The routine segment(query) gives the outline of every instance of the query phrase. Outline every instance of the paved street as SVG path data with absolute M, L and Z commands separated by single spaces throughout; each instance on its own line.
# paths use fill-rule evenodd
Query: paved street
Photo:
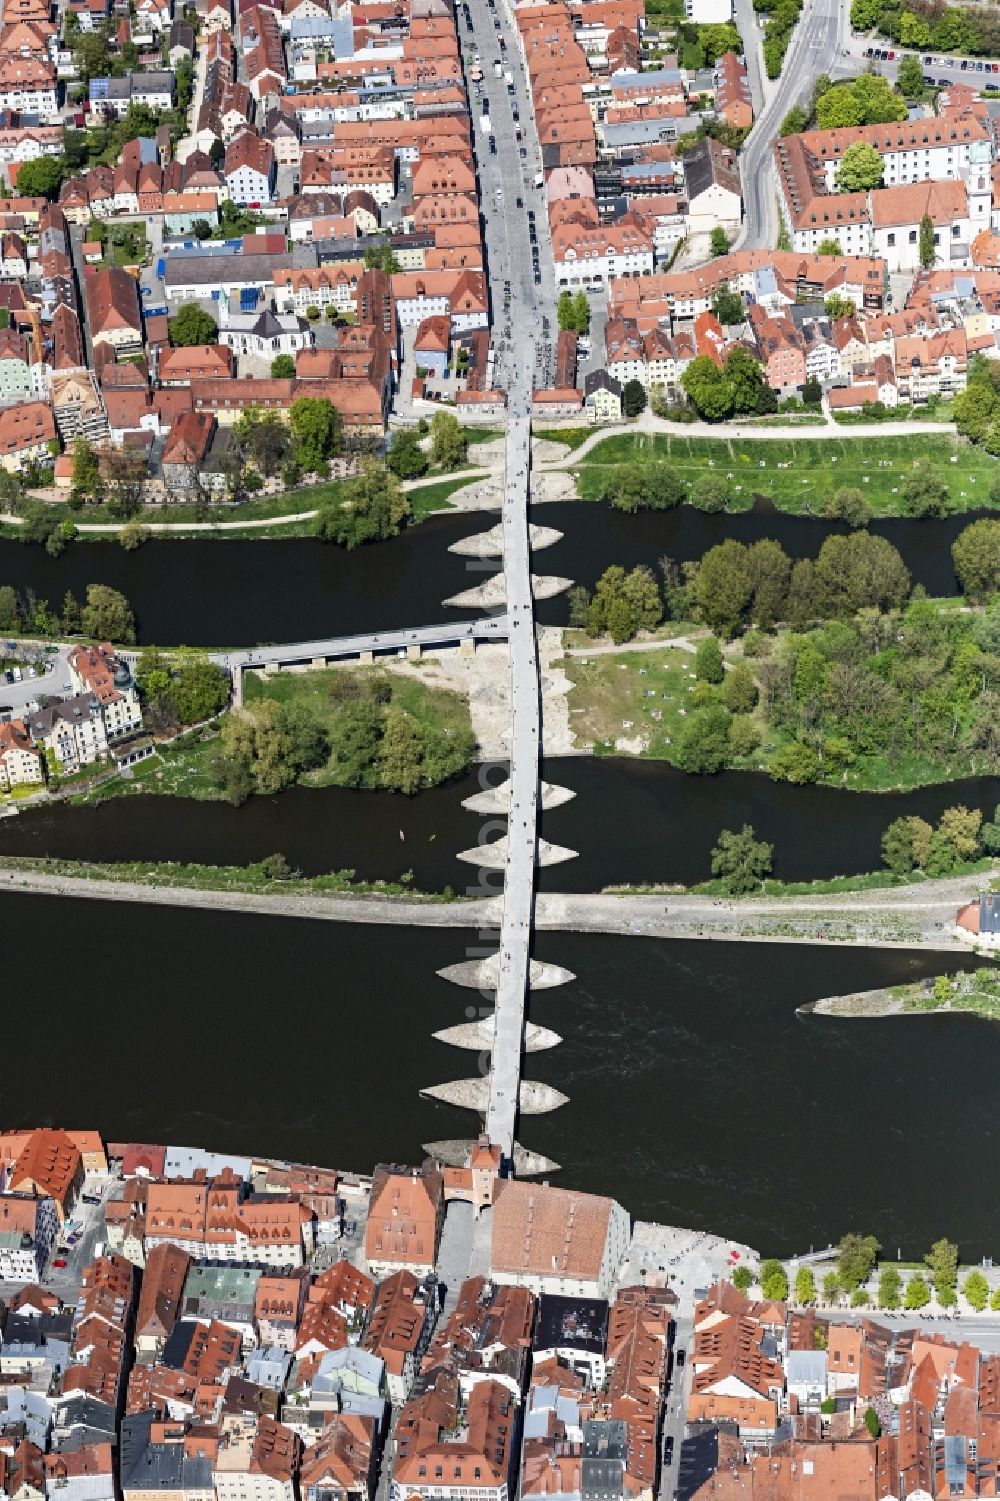
M 773 248 L 777 241 L 780 226 L 771 160 L 771 146 L 784 116 L 793 105 L 809 97 L 815 78 L 822 72 L 832 70 L 849 27 L 845 0 L 805 0 L 800 19 L 785 57 L 781 74 L 762 113 L 758 117 L 740 155 L 744 200 L 744 227 L 737 243 L 740 248 Z
M 505 0 L 498 0 L 493 12 L 485 0 L 469 0 L 474 29 L 470 34 L 459 14 L 460 39 L 464 47 L 475 48 L 484 77 L 478 89 L 470 80 L 469 88 L 485 235 L 491 308 L 497 354 L 495 383 L 511 392 L 517 377 L 526 371 L 541 385 L 546 341 L 541 318 L 549 318 L 552 344 L 555 336 L 554 291 L 551 250 L 544 190 L 533 185 L 542 168 L 527 79 L 513 17 Z M 528 223 L 532 212 L 538 244 L 540 285 L 535 286 Z M 479 127 L 486 100 L 496 153 L 490 151 L 488 134 Z M 512 74 L 514 94 L 510 96 L 505 78 L 496 76 L 496 65 Z M 505 307 L 505 282 L 510 282 L 509 304 Z

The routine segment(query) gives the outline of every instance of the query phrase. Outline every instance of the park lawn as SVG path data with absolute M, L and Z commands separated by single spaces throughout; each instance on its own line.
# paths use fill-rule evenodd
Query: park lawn
M 573 684 L 568 697 L 570 727 L 580 743 L 592 745 L 597 755 L 636 754 L 644 758 L 672 760 L 671 745 L 683 725 L 687 708 L 688 690 L 694 686 L 694 655 L 680 648 L 667 646 L 661 651 L 630 652 L 624 646 L 621 653 L 590 657 L 567 657 L 561 662 Z M 662 717 L 654 720 L 654 711 Z
M 899 489 L 906 474 L 918 462 L 938 475 L 948 487 L 954 510 L 990 507 L 990 486 L 996 471 L 996 461 L 983 450 L 960 438 L 934 434 L 902 436 L 887 432 L 876 437 L 781 440 L 720 439 L 635 433 L 611 435 L 588 452 L 575 471 L 581 498 L 595 499 L 608 472 L 627 462 L 665 461 L 689 484 L 710 468 L 733 479 L 733 510 L 749 506 L 756 495 L 769 496 L 777 508 L 794 513 L 818 510 L 827 496 L 842 485 L 859 488 L 877 515 L 903 514 Z
M 463 434 L 469 447 L 487 443 L 503 436 L 503 430 L 493 428 L 481 428 L 463 424 Z
M 255 537 L 291 538 L 312 535 L 314 524 L 311 513 L 301 522 L 283 522 L 282 518 L 315 511 L 321 504 L 338 498 L 343 482 L 331 481 L 252 499 L 233 505 L 213 505 L 207 515 L 200 514 L 196 505 L 182 502 L 144 507 L 135 519 L 140 525 L 154 523 L 175 527 L 177 537 L 205 538 L 220 537 L 229 540 L 251 540 Z M 448 497 L 471 482 L 468 475 L 456 474 L 408 493 L 413 523 L 418 523 L 434 512 L 453 508 Z M 114 524 L 118 529 L 126 525 L 104 504 L 87 504 L 82 510 L 73 512 L 66 509 L 66 517 L 77 523 Z M 277 524 L 274 534 L 263 527 L 242 531 L 233 524 L 226 531 L 190 530 L 192 524 L 202 522 L 231 523 L 274 520 Z M 76 541 L 118 543 L 118 530 L 99 533 L 79 532 Z M 16 538 L 20 529 L 15 525 L 3 525 L 0 536 Z M 149 540 L 169 538 L 172 532 L 151 532 Z
M 307 709 L 331 730 L 334 724 L 338 707 L 331 698 L 330 687 L 334 673 L 344 673 L 344 668 L 330 667 L 302 672 L 286 670 L 270 676 L 246 672 L 244 680 L 245 703 L 268 699 L 283 704 Z M 422 725 L 445 731 L 472 731 L 468 700 L 458 693 L 430 687 L 415 677 L 391 672 L 392 706 L 403 709 Z M 339 769 L 332 757 L 326 766 L 304 774 L 300 779 L 304 785 L 323 786 L 340 784 Z M 349 670 L 363 674 L 385 673 L 384 667 L 353 667 Z
M 637 652 L 625 646 L 617 653 L 589 657 L 565 657 L 561 663 L 573 685 L 568 695 L 569 723 L 579 745 L 592 747 L 596 755 L 627 754 L 677 765 L 675 746 L 688 714 L 688 697 L 695 684 L 693 654 L 677 647 Z M 884 756 L 864 757 L 845 770 L 838 769 L 820 782 L 856 791 L 899 791 L 961 779 L 970 773 L 960 754 L 946 762 L 915 754 L 904 754 L 893 764 Z M 750 716 L 759 733 L 762 745 L 748 757 L 733 759 L 730 769 L 768 771 L 773 758 L 792 736 L 790 732 L 765 722 L 760 704 Z M 730 648 L 725 652 L 728 660 L 739 658 Z M 653 710 L 661 714 L 660 720 L 653 719 Z

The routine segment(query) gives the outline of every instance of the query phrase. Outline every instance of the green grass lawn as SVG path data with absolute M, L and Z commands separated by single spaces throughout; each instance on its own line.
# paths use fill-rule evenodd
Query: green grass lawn
M 297 672 L 286 671 L 270 676 L 254 673 L 245 673 L 244 694 L 247 704 L 266 698 L 284 704 L 308 709 L 329 728 L 334 724 L 337 708 L 331 696 L 330 687 L 334 674 L 343 674 L 345 668 L 328 668 Z M 468 702 L 462 695 L 443 689 L 430 687 L 416 677 L 392 671 L 390 678 L 392 689 L 392 705 L 405 711 L 421 724 L 438 730 L 469 731 L 471 725 Z M 339 785 L 337 764 L 331 759 L 327 765 L 302 777 L 303 783 L 314 786 Z M 386 669 L 379 667 L 353 667 L 348 669 L 361 675 L 384 674 Z
M 608 470 L 627 462 L 665 461 L 689 484 L 709 468 L 732 479 L 735 509 L 749 508 L 756 495 L 769 495 L 779 509 L 795 513 L 821 509 L 824 498 L 843 485 L 861 489 L 877 515 L 901 514 L 899 490 L 908 471 L 918 462 L 932 469 L 947 484 L 954 510 L 975 509 L 990 506 L 989 488 L 997 471 L 994 458 L 965 440 L 942 435 L 899 436 L 888 431 L 876 437 L 752 441 L 632 433 L 611 435 L 582 457 L 576 476 L 581 498 L 595 499 Z
M 574 451 L 595 433 L 593 427 L 569 427 L 560 429 L 533 428 L 532 433 L 533 439 L 544 440 L 562 444 Z

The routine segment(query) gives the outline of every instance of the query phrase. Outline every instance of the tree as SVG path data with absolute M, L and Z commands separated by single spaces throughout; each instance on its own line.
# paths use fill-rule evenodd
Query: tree
M 431 458 L 434 465 L 442 470 L 454 470 L 464 463 L 467 455 L 468 445 L 467 435 L 456 417 L 451 412 L 436 412 L 430 423 L 431 443 Z
M 663 463 L 654 463 L 645 469 L 645 478 L 647 497 L 645 503 L 649 508 L 659 510 L 672 509 L 681 503 L 685 496 L 684 484 L 674 469 Z
M 816 111 L 817 126 L 822 129 L 842 128 L 856 126 L 862 124 L 862 108 L 849 84 L 842 84 L 828 89 L 817 102 Z
M 587 628 L 590 635 L 598 635 L 609 632 L 617 643 L 630 639 L 641 629 L 653 630 L 662 617 L 662 604 L 655 578 L 648 568 L 640 566 L 628 573 L 619 565 L 612 565 L 599 579 L 588 612 Z
M 866 1410 L 864 1416 L 865 1425 L 872 1439 L 876 1440 L 881 1436 L 882 1428 L 877 1412 L 873 1407 L 869 1406 Z
M 697 679 L 714 684 L 721 683 L 725 674 L 723 657 L 718 640 L 713 636 L 709 636 L 698 643 L 695 655 L 695 671 Z
M 702 616 L 712 630 L 729 637 L 735 634 L 753 597 L 753 585 L 748 548 L 732 539 L 728 539 L 704 553 L 698 566 L 693 585 L 694 600 Z
M 921 869 L 930 849 L 933 832 L 931 825 L 921 818 L 912 815 L 898 818 L 888 825 L 882 837 L 881 847 L 883 863 L 896 874 L 905 874 L 917 867 Z
M 878 151 L 866 142 L 856 142 L 845 149 L 835 174 L 835 181 L 840 192 L 867 192 L 881 185 L 884 173 L 884 162 Z
M 1000 520 L 982 519 L 974 522 L 963 530 L 952 545 L 952 556 L 956 572 L 966 597 L 974 602 L 983 602 L 1000 590 Z
M 91 444 L 84 438 L 80 437 L 74 441 L 72 453 L 72 491 L 83 498 L 98 498 L 101 488 L 101 475 L 98 454 Z
M 274 379 L 281 379 L 294 378 L 296 371 L 294 356 L 288 354 L 279 354 L 271 361 L 270 376 Z
M 814 1274 L 808 1265 L 801 1265 L 797 1270 L 794 1285 L 794 1299 L 797 1304 L 810 1304 L 815 1302 L 817 1294 Z
M 732 389 L 723 372 L 708 355 L 694 357 L 681 376 L 681 386 L 701 416 L 709 421 L 717 421 L 729 416 L 733 409 L 733 396 Z
M 270 476 L 276 474 L 281 468 L 291 449 L 291 434 L 287 425 L 276 413 L 268 412 L 252 425 L 245 441 L 247 448 L 263 474 Z
M 871 1275 L 880 1246 L 875 1236 L 865 1236 L 855 1233 L 848 1233 L 843 1236 L 839 1244 L 837 1260 L 838 1274 L 842 1284 L 849 1292 L 866 1283 Z
M 768 1258 L 761 1262 L 760 1281 L 763 1298 L 769 1301 L 784 1301 L 788 1296 L 788 1279 L 785 1270 L 780 1261 Z
M 63 156 L 40 156 L 23 162 L 18 173 L 17 188 L 18 193 L 25 196 L 36 196 L 52 199 L 57 193 L 63 177 L 65 164 Z
M 838 1301 L 843 1289 L 838 1274 L 835 1270 L 830 1270 L 824 1275 L 822 1283 L 824 1302 L 829 1305 L 835 1305 Z
M 872 516 L 872 508 L 861 490 L 855 487 L 841 486 L 825 501 L 823 513 L 827 518 L 846 521 L 851 527 L 862 527 L 867 525 Z
M 721 323 L 727 326 L 732 326 L 743 322 L 746 317 L 741 295 L 729 288 L 727 284 L 723 284 L 716 293 L 712 303 L 712 309 L 715 315 Z
M 929 213 L 925 212 L 921 219 L 919 227 L 919 241 L 918 246 L 921 268 L 928 269 L 933 266 L 937 258 L 936 241 L 934 222 Z
M 724 229 L 720 226 L 716 226 L 711 232 L 710 239 L 710 251 L 712 256 L 716 258 L 727 254 L 730 248 L 730 242 Z
M 574 318 L 573 327 L 578 334 L 584 335 L 589 332 L 591 317 L 590 303 L 586 292 L 581 289 L 573 296 L 573 312 Z
M 881 1269 L 878 1286 L 878 1304 L 880 1308 L 893 1310 L 898 1309 L 900 1302 L 900 1292 L 902 1285 L 902 1279 L 897 1269 L 891 1265 L 887 1265 Z
M 147 463 L 140 455 L 117 449 L 112 449 L 104 455 L 103 466 L 106 483 L 106 496 L 109 509 L 114 516 L 126 521 L 137 515 L 141 508 L 145 481 L 147 476 Z
M 0 590 L 0 631 L 15 634 L 19 633 L 23 625 L 17 591 L 10 585 L 1 585 Z
M 200 218 L 193 221 L 191 232 L 194 237 L 201 241 L 207 240 L 211 237 L 212 231 L 210 220 Z
M 906 1285 L 904 1297 L 904 1309 L 911 1311 L 925 1307 L 930 1301 L 931 1294 L 925 1279 L 920 1274 L 916 1274 L 909 1279 Z
M 970 380 L 966 389 L 954 398 L 954 415 L 957 432 L 976 442 L 983 441 L 996 415 L 1000 400 L 990 381 Z
M 802 399 L 804 404 L 808 406 L 818 406 L 822 400 L 822 387 L 820 381 L 814 377 L 808 377 L 802 388 Z
M 991 1292 L 990 1301 L 990 1310 L 996 1312 L 1000 1312 L 1000 1286 Z
M 807 129 L 809 118 L 808 113 L 800 106 L 792 106 L 784 117 L 779 128 L 779 135 L 784 137 L 801 133 Z
M 738 345 L 730 349 L 725 358 L 724 367 L 725 378 L 730 388 L 733 411 L 737 413 L 757 412 L 764 383 L 763 368 L 745 347 Z
M 921 48 L 926 47 L 931 41 L 931 28 L 926 18 L 903 8 L 899 15 L 899 23 L 898 40 L 903 46 Z M 910 90 L 903 85 L 903 69 L 908 64 L 916 64 L 917 74 L 921 89 L 923 81 L 919 58 L 909 56 L 901 64 L 897 74 L 897 86 L 905 96 L 910 97 Z
M 81 634 L 82 628 L 82 610 L 79 602 L 71 591 L 67 591 L 64 596 L 62 611 L 62 623 L 63 631 L 69 635 Z M 0 609 L 0 629 L 12 629 L 3 621 L 3 611 Z
M 855 303 L 848 298 L 837 293 L 833 293 L 825 299 L 824 308 L 828 317 L 834 320 L 853 316 L 856 311 Z
M 745 1294 L 749 1290 L 753 1283 L 753 1275 L 750 1269 L 745 1263 L 736 1267 L 733 1272 L 731 1280 L 734 1287 L 739 1291 Z
M 572 293 L 567 289 L 560 293 L 557 303 L 556 313 L 558 326 L 561 331 L 576 331 L 576 319 L 574 298 Z
M 821 240 L 817 247 L 817 255 L 829 257 L 838 257 L 842 256 L 843 252 L 840 241 L 833 237 L 828 237 Z
M 977 858 L 979 851 L 979 836 L 983 813 L 978 809 L 971 810 L 961 804 L 944 809 L 938 824 L 937 835 L 942 842 L 949 846 L 951 855 L 950 865 Z
M 980 1270 L 972 1270 L 964 1281 L 962 1290 L 966 1299 L 974 1310 L 978 1312 L 984 1311 L 988 1304 L 990 1292 L 988 1281 Z
M 364 255 L 364 261 L 366 269 L 378 269 L 389 275 L 397 274 L 400 269 L 400 263 L 389 242 L 383 239 L 376 244 L 367 246 Z
M 128 644 L 135 641 L 135 622 L 132 610 L 124 595 L 110 587 L 98 584 L 89 584 L 86 591 L 86 602 L 82 610 L 82 627 L 84 635 L 103 641 Z
M 415 429 L 402 429 L 393 434 L 386 461 L 388 467 L 400 480 L 407 480 L 419 477 L 426 473 L 429 463 L 428 457 L 422 448 L 419 435 Z
M 676 743 L 676 760 L 681 769 L 692 774 L 716 774 L 725 766 L 731 753 L 731 731 L 732 719 L 728 712 L 719 705 L 712 705 L 688 715 Z
M 943 1306 L 953 1306 L 956 1301 L 958 1259 L 958 1246 L 943 1237 L 934 1244 L 924 1258 L 931 1272 L 931 1276 L 938 1302 Z
M 224 162 L 226 152 L 225 147 L 220 139 L 217 138 L 212 140 L 209 149 L 209 156 L 212 164 L 218 167 Z
M 380 541 L 396 535 L 410 514 L 410 505 L 395 476 L 382 466 L 369 462 L 361 473 L 342 484 L 337 495 L 318 509 L 315 532 L 321 540 L 337 543 L 349 550 L 369 542 Z
M 184 303 L 174 317 L 168 321 L 170 344 L 175 347 L 187 347 L 214 344 L 217 338 L 218 328 L 216 321 L 195 303 Z
M 422 739 L 416 723 L 411 716 L 401 709 L 391 708 L 386 716 L 384 732 L 379 752 L 380 775 L 384 785 L 391 790 L 413 795 L 421 786 L 423 752 Z
M 917 101 L 922 99 L 926 91 L 921 63 L 918 57 L 909 54 L 900 64 L 897 73 L 896 86 L 906 99 Z M 903 11 L 902 16 L 903 21 L 909 19 L 909 13 Z M 925 42 L 917 45 L 926 45 Z
M 295 439 L 298 459 L 306 469 L 315 472 L 319 466 L 340 452 L 343 446 L 343 427 L 339 412 L 327 398 L 299 397 L 292 404 L 290 411 L 290 426 Z
M 711 875 L 719 879 L 727 895 L 740 896 L 759 890 L 764 879 L 772 870 L 773 845 L 756 840 L 753 827 L 745 823 L 739 833 L 729 830 L 722 830 L 711 854 Z
M 817 781 L 820 771 L 820 763 L 816 752 L 813 747 L 800 740 L 791 740 L 779 749 L 771 760 L 768 770 L 773 779 L 799 785 Z
M 632 378 L 625 383 L 622 393 L 622 404 L 625 417 L 633 418 L 639 415 L 645 410 L 647 403 L 646 389 L 638 379 Z
M 727 482 L 719 475 L 709 471 L 699 475 L 693 483 L 690 494 L 691 504 L 698 510 L 709 513 L 719 512 L 725 509 L 729 493 Z
M 744 661 L 735 665 L 725 676 L 722 687 L 722 700 L 725 706 L 731 713 L 742 715 L 751 713 L 757 703 L 758 691 L 753 672 Z
M 948 487 L 932 472 L 922 467 L 917 467 L 905 479 L 901 488 L 902 499 L 908 513 L 916 517 L 930 517 L 941 518 L 947 514 L 949 495 Z

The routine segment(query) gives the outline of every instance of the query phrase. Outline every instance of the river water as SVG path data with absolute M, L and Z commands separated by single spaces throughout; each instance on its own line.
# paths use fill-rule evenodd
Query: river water
M 1000 1053 L 1000 1029 L 963 1017 L 852 1022 L 796 1015 L 796 1007 L 819 996 L 933 974 L 942 959 L 893 951 L 715 944 L 544 932 L 535 952 L 576 972 L 576 983 L 531 997 L 531 1017 L 563 1035 L 563 1046 L 529 1061 L 529 1072 L 571 1096 L 564 1110 L 522 1123 L 522 1140 L 563 1164 L 562 1182 L 617 1195 L 633 1214 L 713 1229 L 790 1254 L 856 1227 L 916 1255 L 943 1232 L 960 1240 L 964 1256 L 996 1251 L 990 1184 L 1000 1164 L 1000 1134 L 988 1128 Z M 418 1098 L 418 1087 L 471 1073 L 476 1059 L 433 1042 L 431 1032 L 464 1019 L 471 995 L 438 979 L 435 970 L 462 957 L 471 936 L 457 930 L 389 929 L 5 894 L 2 915 L 21 952 L 77 954 L 72 994 L 18 1010 L 21 1055 L 45 1057 L 44 1092 L 32 1067 L 0 1070 L 0 1117 L 12 1127 L 50 1117 L 99 1127 L 108 1136 L 221 1145 L 365 1170 L 379 1159 L 416 1161 L 421 1142 L 472 1134 L 474 1117 Z M 447 544 L 496 522 L 493 514 L 436 517 L 391 543 L 349 554 L 311 541 L 150 543 L 128 555 L 115 544 L 76 546 L 52 560 L 41 549 L 0 541 L 0 579 L 58 602 L 95 581 L 121 588 L 136 608 L 142 640 L 240 645 L 451 619 L 440 600 L 476 580 Z M 545 778 L 575 788 L 578 798 L 542 818 L 544 837 L 579 851 L 578 859 L 540 873 L 541 889 L 592 890 L 613 882 L 689 882 L 705 877 L 718 830 L 748 822 L 775 846 L 775 874 L 794 880 L 875 868 L 882 830 L 894 816 L 914 812 L 931 819 L 958 800 L 992 815 L 1000 783 L 986 778 L 894 797 L 778 785 L 753 774 L 690 779 L 659 763 L 563 758 L 546 763 Z M 243 863 L 278 851 L 307 873 L 349 867 L 368 880 L 412 871 L 417 887 L 466 889 L 476 874 L 455 855 L 476 842 L 482 823 L 459 805 L 479 785 L 475 776 L 413 798 L 304 787 L 233 810 L 226 805 L 137 797 L 81 809 L 58 807 L 0 822 L 0 852 Z M 566 534 L 536 565 L 590 584 L 608 564 L 694 558 L 725 537 L 775 537 L 792 556 L 813 555 L 832 526 L 773 514 L 709 517 L 690 510 L 627 517 L 595 504 L 539 506 L 534 518 Z M 970 516 L 934 523 L 891 521 L 876 527 L 899 547 L 916 580 L 938 595 L 954 590 L 949 547 Z M 108 984 L 108 950 L 128 956 L 128 983 Z M 115 1078 L 95 1094 L 109 1038 L 114 1038 Z M 564 599 L 542 605 L 544 622 L 564 620 Z
M 482 581 L 481 567 L 447 550 L 452 542 L 495 525 L 495 512 L 439 514 L 391 541 L 350 552 L 309 539 L 237 541 L 151 541 L 129 554 L 114 542 L 73 544 L 58 558 L 50 558 L 41 547 L 0 540 L 0 580 L 60 605 L 67 589 L 82 599 L 88 582 L 108 584 L 128 596 L 137 617 L 140 640 L 165 645 L 253 645 L 437 623 L 474 612 L 446 608 L 442 600 Z M 794 557 L 815 555 L 825 536 L 844 527 L 766 510 L 739 515 L 704 515 L 689 507 L 627 516 L 598 503 L 564 502 L 535 506 L 532 520 L 563 532 L 563 540 L 535 556 L 536 570 L 591 585 L 610 563 L 657 565 L 665 554 L 683 562 L 699 558 L 706 549 L 730 537 L 749 542 L 772 536 Z M 914 578 L 935 596 L 957 591 L 949 549 L 956 535 L 975 518 L 968 514 L 939 521 L 891 520 L 872 527 L 897 545 Z M 565 624 L 567 603 L 563 596 L 539 603 L 538 616 L 543 624 Z
M 721 829 L 751 824 L 759 837 L 774 844 L 774 874 L 789 880 L 823 878 L 878 869 L 882 831 L 896 817 L 915 813 L 934 823 L 945 807 L 961 802 L 991 818 L 1000 797 L 1000 778 L 969 779 L 904 794 L 874 794 L 775 783 L 762 774 L 731 772 L 714 777 L 690 777 L 660 762 L 563 756 L 545 761 L 544 779 L 576 790 L 576 798 L 541 817 L 542 836 L 578 852 L 578 858 L 540 871 L 541 890 L 594 891 L 614 884 L 692 883 L 710 876 L 710 851 Z M 146 796 L 111 799 L 93 807 L 55 805 L 0 821 L 0 854 L 28 854 L 113 861 L 146 860 L 246 864 L 278 852 L 306 874 L 353 868 L 361 880 L 396 879 L 409 870 L 418 889 L 463 891 L 477 880 L 475 868 L 455 858 L 459 852 L 500 834 L 499 823 L 490 829 L 460 805 L 479 785 L 476 774 L 409 799 L 384 793 L 297 787 L 273 797 L 255 797 L 239 810 L 224 803 Z
M 529 1073 L 567 1092 L 571 1102 L 554 1114 L 523 1120 L 520 1139 L 563 1165 L 555 1181 L 617 1196 L 635 1215 L 716 1230 L 778 1253 L 795 1253 L 854 1228 L 875 1233 L 889 1249 L 918 1256 L 943 1232 L 958 1239 L 967 1258 L 995 1249 L 995 1206 L 987 1187 L 1000 1171 L 1000 1134 L 988 1126 L 1000 1060 L 1000 1029 L 966 1017 L 851 1022 L 795 1015 L 797 1005 L 826 994 L 933 973 L 940 960 L 898 952 L 717 944 L 545 932 L 536 953 L 571 967 L 578 981 L 531 998 L 530 1016 L 564 1036 L 563 1045 L 529 1060 Z M 72 988 L 49 987 L 42 1002 L 17 1008 L 18 1056 L 44 1059 L 44 1067 L 9 1067 L 0 1072 L 0 1118 L 11 1128 L 45 1119 L 99 1127 L 107 1138 L 198 1143 L 364 1170 L 380 1160 L 417 1161 L 421 1143 L 471 1135 L 475 1116 L 419 1098 L 419 1087 L 473 1074 L 476 1057 L 434 1042 L 432 1031 L 464 1020 L 471 994 L 438 978 L 435 970 L 462 957 L 473 935 L 460 930 L 391 929 L 137 905 L 104 908 L 83 900 L 2 894 L 0 916 L 23 953 L 75 955 Z M 108 983 L 119 948 L 126 979 Z

